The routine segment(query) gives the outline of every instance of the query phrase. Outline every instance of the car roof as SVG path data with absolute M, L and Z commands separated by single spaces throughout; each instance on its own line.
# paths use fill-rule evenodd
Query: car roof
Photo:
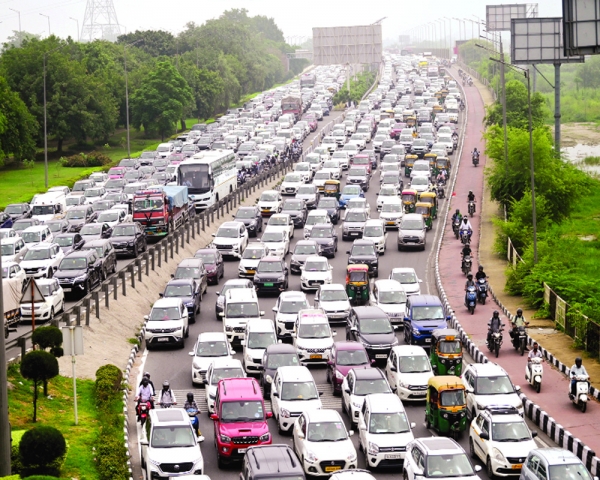
M 383 393 L 378 393 L 376 394 L 368 394 L 365 399 L 369 405 L 371 413 L 393 413 L 406 411 L 399 397 L 396 395 L 391 395 Z M 370 371 L 368 369 L 363 371 Z
M 356 239 L 358 240 L 354 240 L 353 245 L 365 245 L 372 246 L 374 245 L 374 241 L 370 239 Z
M 186 413 L 183 409 L 171 408 L 173 409 L 151 409 L 150 412 L 151 416 L 156 417 L 151 421 L 154 425 L 158 424 L 163 425 L 187 423 L 189 426 L 189 419 Z
M 245 279 L 234 278 L 226 281 L 224 285 L 230 286 L 233 285 L 249 285 L 249 281 L 250 283 L 252 282 L 247 279 Z
M 254 476 L 262 478 L 268 478 L 272 475 L 275 478 L 289 477 L 292 478 L 304 478 L 304 474 L 301 464 L 290 446 L 281 444 L 273 444 L 250 447 L 247 451 L 246 458 L 254 472 Z M 282 475 L 281 471 L 286 472 Z
M 378 379 L 385 378 L 383 372 L 378 368 L 353 368 L 352 371 L 354 371 L 355 377 L 358 380 L 373 380 Z
M 327 258 L 319 255 L 312 255 L 308 257 L 307 256 L 306 262 L 310 261 L 313 262 L 328 263 L 328 262 Z
M 492 375 L 496 376 L 501 375 L 508 376 L 507 372 L 499 365 L 492 362 L 486 363 L 475 363 L 468 366 L 474 371 L 477 376 L 485 376 Z
M 41 224 L 39 225 L 33 225 L 24 229 L 24 232 L 33 232 L 40 231 L 44 230 L 48 228 L 46 225 Z
M 403 219 L 408 220 L 416 220 L 414 219 L 422 220 L 423 218 L 421 214 L 413 213 L 408 213 L 403 216 Z M 414 177 L 417 178 L 421 178 L 419 177 Z
M 392 348 L 392 351 L 395 352 L 397 356 L 412 356 L 421 355 L 428 356 L 427 351 L 423 347 L 415 345 L 399 345 Z
M 197 266 L 197 265 L 202 263 L 202 259 L 193 257 L 189 257 L 183 259 L 179 262 L 178 267 L 193 266 Z
M 433 295 L 415 295 L 410 297 L 411 306 L 442 306 L 441 300 L 437 296 Z
M 355 314 L 360 318 L 376 318 L 387 317 L 387 314 L 380 308 L 376 306 L 359 306 L 357 307 L 353 307 Z
M 314 379 L 311 373 L 306 366 L 287 366 L 279 367 L 278 370 L 279 375 L 286 381 L 297 381 L 301 382 L 312 381 L 314 382 Z
M 345 291 L 345 286 L 341 284 L 336 283 L 332 283 L 330 284 L 326 284 L 320 285 L 320 289 L 321 291 L 326 290 L 341 290 Z
M 415 269 L 411 267 L 394 267 L 392 270 L 392 272 L 402 272 L 400 273 L 407 272 L 416 273 Z
M 78 250 L 80 251 L 75 251 L 71 252 L 65 256 L 65 258 L 88 257 L 95 253 L 95 251 L 93 250 Z
M 322 309 L 318 309 L 312 308 L 314 309 L 303 309 L 298 312 L 298 321 L 302 320 L 302 322 L 307 323 L 314 323 L 312 324 L 321 323 L 325 323 L 329 324 L 328 318 Z
M 45 250 L 55 246 L 58 246 L 58 244 L 54 243 L 39 243 L 41 244 L 37 244 L 30 247 L 29 248 L 30 252 L 32 250 Z
M 274 332 L 274 324 L 272 320 L 268 319 L 258 318 L 260 319 L 253 319 L 249 321 L 246 326 L 246 329 L 261 332 Z
M 323 209 L 314 209 L 316 210 L 311 210 L 308 214 L 308 216 L 313 216 L 322 215 L 320 216 L 328 215 L 328 214 L 327 210 Z
M 304 412 L 309 422 L 319 422 L 338 421 L 343 422 L 342 418 L 337 410 L 325 409 L 318 410 L 312 410 Z
M 10 237 L 2 238 L 0 241 L 1 244 L 5 245 L 15 243 L 18 241 L 22 240 L 22 237 L 18 236 L 13 236 L 15 237 Z M 9 229 L 1 229 L 4 230 L 11 230 Z
M 195 279 L 191 278 L 180 278 L 178 279 L 171 279 L 166 285 L 166 286 L 173 285 L 191 285 L 195 283 Z M 88 245 L 88 243 L 85 244 Z M 88 242 L 91 243 L 93 242 Z
M 396 280 L 390 279 L 375 280 L 375 285 L 379 290 L 392 291 L 404 291 L 404 288 L 401 283 Z
M 180 298 L 176 297 L 172 297 L 168 298 L 160 298 L 153 303 L 152 308 L 178 307 L 182 304 L 182 302 Z
M 234 368 L 238 367 L 241 369 L 243 369 L 240 359 L 236 359 L 227 357 L 217 357 L 211 361 L 213 368 Z
M 233 378 L 221 380 L 219 382 L 218 387 L 221 393 L 220 398 L 223 402 L 232 399 L 246 399 L 255 398 L 262 400 L 262 394 L 257 381 L 253 378 L 249 377 L 243 378 Z
M 415 440 L 423 445 L 430 455 L 441 455 L 457 453 L 457 450 L 464 454 L 464 450 L 453 440 L 449 438 L 445 437 L 425 437 L 423 438 L 419 438 Z
M 299 299 L 306 299 L 306 295 L 304 292 L 296 291 L 285 291 L 280 294 L 280 298 L 283 300 L 284 299 L 288 300 Z
M 282 344 L 275 344 L 269 345 L 266 349 L 266 351 L 267 355 L 272 354 L 288 353 L 292 353 L 296 354 L 298 352 L 297 351 L 293 345 L 281 343 Z
M 200 342 L 223 341 L 227 341 L 226 333 L 222 332 L 203 332 L 198 335 L 198 337 L 197 341 Z
M 241 222 L 235 221 L 228 221 L 230 222 L 225 222 L 220 225 L 220 227 L 223 227 L 236 228 L 243 224 Z
M 545 458 L 549 465 L 561 464 L 569 464 L 576 463 L 578 464 L 582 462 L 575 454 L 567 450 L 561 448 L 552 447 L 548 448 L 538 448 L 530 451 L 529 455 L 535 454 Z

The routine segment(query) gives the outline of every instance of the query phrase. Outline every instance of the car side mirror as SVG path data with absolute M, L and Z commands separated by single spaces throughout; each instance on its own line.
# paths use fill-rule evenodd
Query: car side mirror
M 348 433 L 349 436 L 353 436 L 355 432 L 353 431 L 355 430 L 349 430 Z
M 264 316 L 265 315 L 265 311 L 260 311 L 259 314 L 260 312 L 260 316 Z
M 518 385 L 517 385 L 514 387 L 515 391 L 519 392 L 521 391 L 521 387 Z
M 354 326 L 349 329 L 353 332 L 356 332 L 354 333 L 358 332 L 358 328 Z
M 337 335 L 337 331 L 333 331 L 332 334 L 332 336 L 336 336 Z
M 216 420 L 220 419 L 219 418 L 217 414 L 211 414 L 210 417 L 213 421 Z
M 144 317 L 144 320 L 148 320 L 149 318 L 149 316 L 148 315 L 144 315 L 143 319 Z
M 277 312 L 278 311 L 277 307 L 273 307 L 272 310 L 273 312 Z
M 300 439 L 304 439 L 305 437 L 304 433 L 300 431 L 298 433 L 298 438 Z
M 273 413 L 271 412 L 267 412 L 266 414 L 266 418 L 269 419 L 273 417 Z
M 216 234 L 214 233 L 210 234 L 213 236 L 211 237 L 216 237 Z
M 174 278 L 174 274 L 172 274 L 169 276 L 173 279 Z
M 191 351 L 189 352 L 188 353 L 189 356 L 194 356 L 195 354 L 195 352 L 193 351 Z
M 480 472 L 482 469 L 483 468 L 479 465 L 475 465 L 474 469 L 476 473 L 477 472 Z
M 351 394 L 351 392 L 350 388 L 346 388 L 344 391 L 348 394 Z
M 482 432 L 481 431 L 480 435 L 479 435 L 482 440 L 489 440 L 490 438 L 488 433 Z
M 163 298 L 164 294 L 163 293 L 159 293 L 159 297 L 162 298 Z
M 224 317 L 224 312 L 219 312 L 219 314 L 217 314 L 221 317 Z
M 346 251 L 346 252 L 349 256 L 351 253 L 350 251 Z
M 141 443 L 139 444 L 143 446 L 147 446 L 149 445 L 149 441 L 146 439 L 141 439 L 139 443 Z

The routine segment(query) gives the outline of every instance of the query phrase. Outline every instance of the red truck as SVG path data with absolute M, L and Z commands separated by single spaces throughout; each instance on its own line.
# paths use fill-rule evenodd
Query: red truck
M 188 198 L 188 186 L 160 186 L 149 189 L 136 192 L 133 201 L 133 220 L 140 223 L 148 236 L 165 236 L 177 229 L 195 215 L 195 210 L 193 205 Z
M 298 121 L 303 112 L 302 105 L 302 101 L 301 97 L 297 96 L 289 96 L 282 98 L 281 103 L 282 114 L 294 114 L 296 121 Z

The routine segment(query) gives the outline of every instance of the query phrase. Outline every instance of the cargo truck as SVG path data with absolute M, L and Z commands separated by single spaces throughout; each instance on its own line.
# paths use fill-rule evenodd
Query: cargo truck
M 22 282 L 17 279 L 3 279 L 2 281 L 4 316 L 4 334 L 6 339 L 10 332 L 15 329 L 20 320 L 20 301 L 22 294 Z
M 293 114 L 296 121 L 300 120 L 301 116 L 303 112 L 302 105 L 302 100 L 300 96 L 288 96 L 281 99 L 282 115 L 287 114 Z
M 133 220 L 140 223 L 143 227 L 148 237 L 156 237 L 165 236 L 173 232 L 195 215 L 195 210 L 188 197 L 188 186 L 158 186 L 136 192 L 133 199 Z

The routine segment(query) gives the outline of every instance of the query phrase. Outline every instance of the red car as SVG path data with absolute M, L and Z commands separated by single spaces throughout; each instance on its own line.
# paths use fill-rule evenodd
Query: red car
M 327 381 L 332 384 L 333 391 L 334 395 L 340 395 L 343 381 L 346 376 L 351 369 L 362 369 L 370 368 L 374 364 L 374 360 L 370 360 L 364 346 L 358 342 L 346 341 L 334 342 L 331 352 L 331 359 L 328 363 L 326 373 Z
M 207 271 L 207 279 L 209 284 L 218 285 L 220 277 L 221 279 L 224 275 L 224 262 L 221 254 L 216 248 L 203 248 L 205 249 L 200 249 L 195 252 L 195 258 L 201 258 Z
M 314 114 L 308 113 L 310 114 L 305 114 L 302 119 L 308 122 L 311 132 L 314 132 L 317 128 L 318 124 L 318 120 Z

